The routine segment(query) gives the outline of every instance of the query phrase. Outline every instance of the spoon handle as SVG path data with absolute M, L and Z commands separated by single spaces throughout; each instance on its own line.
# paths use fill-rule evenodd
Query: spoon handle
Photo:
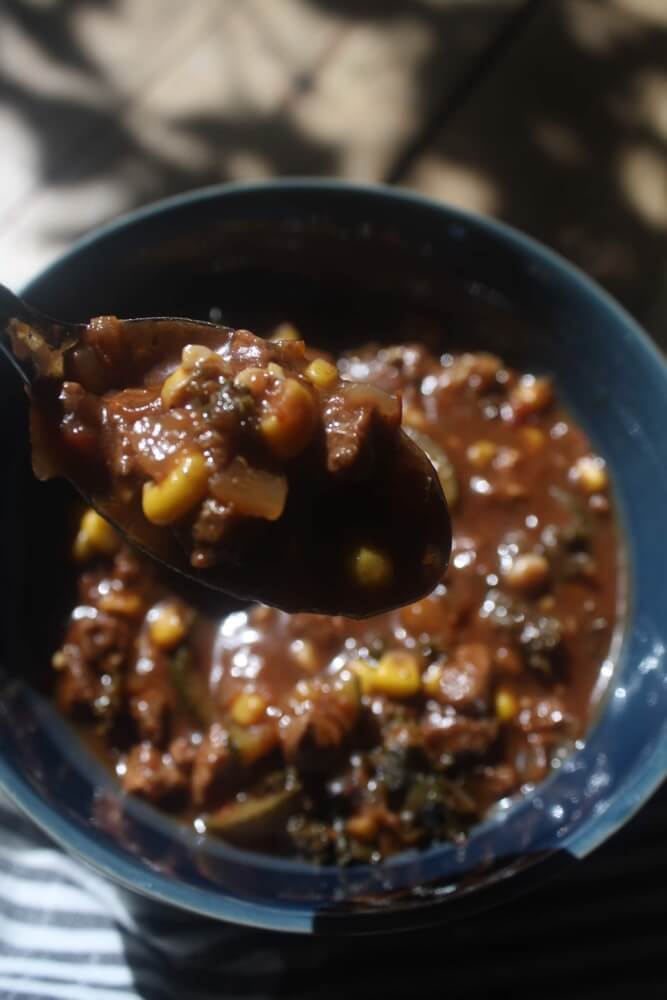
M 29 359 L 19 360 L 12 347 L 9 331 L 11 321 L 17 319 L 29 323 L 33 321 L 30 309 L 23 301 L 4 285 L 0 284 L 0 352 L 5 356 L 22 380 L 29 386 L 32 376 L 32 366 Z
M 84 327 L 80 324 L 63 323 L 42 314 L 20 298 L 4 285 L 0 284 L 0 351 L 5 355 L 24 382 L 28 385 L 39 375 L 57 376 L 62 366 L 62 351 L 77 341 Z M 13 328 L 17 321 L 31 329 L 33 335 L 26 337 L 23 330 L 20 338 L 28 349 L 16 350 L 17 338 L 12 336 Z

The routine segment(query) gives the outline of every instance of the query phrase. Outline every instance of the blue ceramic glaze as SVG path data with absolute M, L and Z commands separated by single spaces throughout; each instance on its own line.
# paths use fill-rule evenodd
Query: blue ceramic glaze
M 377 867 L 325 868 L 253 854 L 199 836 L 139 802 L 126 799 L 37 689 L 49 642 L 44 610 L 56 620 L 62 595 L 65 488 L 58 484 L 35 485 L 28 470 L 24 402 L 6 365 L 1 367 L 1 446 L 13 464 L 3 484 L 3 518 L 17 527 L 2 543 L 4 609 L 0 725 L 0 783 L 29 815 L 68 850 L 126 887 L 156 900 L 208 916 L 287 931 L 348 933 L 416 926 L 503 900 L 568 861 L 585 856 L 627 820 L 660 784 L 667 770 L 667 542 L 662 526 L 667 504 L 667 370 L 660 355 L 628 315 L 580 272 L 540 245 L 505 226 L 394 189 L 295 180 L 258 185 L 216 187 L 165 201 L 129 216 L 83 240 L 24 290 L 30 299 L 52 314 L 75 319 L 109 311 L 124 315 L 175 313 L 205 317 L 214 305 L 230 323 L 285 319 L 304 300 L 332 320 L 325 339 L 343 342 L 346 310 L 377 310 L 379 328 L 398 313 L 436 315 L 457 342 L 494 347 L 511 360 L 553 372 L 562 395 L 611 466 L 626 547 L 626 626 L 605 700 L 584 745 L 531 794 L 498 810 L 474 831 L 464 847 L 444 845 L 396 857 Z

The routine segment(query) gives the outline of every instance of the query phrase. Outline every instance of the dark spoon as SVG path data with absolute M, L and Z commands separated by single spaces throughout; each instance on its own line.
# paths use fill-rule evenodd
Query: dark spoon
M 432 590 L 446 568 L 451 541 L 449 514 L 438 475 L 424 452 L 402 433 L 389 484 L 399 488 L 386 490 L 387 482 L 370 484 L 372 501 L 350 485 L 337 488 L 313 502 L 292 508 L 289 523 L 297 535 L 299 558 L 294 559 L 293 538 L 285 531 L 267 535 L 269 544 L 234 554 L 224 553 L 225 561 L 208 570 L 193 570 L 186 552 L 173 533 L 148 523 L 139 510 L 96 486 L 81 471 L 56 457 L 60 452 L 56 433 L 49 437 L 49 428 L 58 429 L 60 386 L 67 377 L 68 353 L 77 350 L 88 325 L 67 323 L 44 316 L 0 284 L 0 348 L 25 383 L 28 394 L 40 410 L 38 438 L 32 418 L 33 452 L 46 456 L 47 471 L 37 470 L 40 479 L 58 475 L 68 478 L 87 503 L 99 511 L 125 539 L 162 564 L 200 583 L 242 600 L 274 605 L 290 612 L 305 611 L 361 617 L 414 601 Z M 366 526 L 377 532 L 379 523 L 399 554 L 397 565 L 404 570 L 387 590 L 365 592 L 346 585 L 345 579 L 327 575 L 346 543 L 349 530 Z M 187 342 L 215 345 L 215 338 L 233 332 L 219 325 L 188 319 L 156 317 L 122 320 L 124 328 L 135 331 L 135 337 L 169 346 L 178 335 L 180 347 Z M 23 324 L 23 357 L 16 355 L 16 324 Z M 421 485 L 414 492 L 400 487 L 405 482 Z

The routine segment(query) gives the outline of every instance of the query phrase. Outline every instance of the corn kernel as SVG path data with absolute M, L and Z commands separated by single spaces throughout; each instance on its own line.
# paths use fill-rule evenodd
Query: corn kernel
M 297 328 L 292 324 L 287 322 L 283 322 L 276 327 L 270 338 L 271 341 L 297 341 L 303 339 Z
M 545 584 L 550 572 L 549 562 L 544 556 L 536 553 L 525 553 L 517 556 L 512 562 L 510 566 L 503 574 L 504 579 L 511 588 L 522 593 L 531 593 L 537 591 Z
M 278 378 L 285 378 L 285 372 L 282 366 L 274 362 L 269 362 L 267 366 L 267 370 L 273 375 Z
M 314 645 L 309 639 L 295 639 L 290 646 L 290 651 L 293 658 L 302 669 L 309 673 L 315 673 L 319 666 L 319 659 Z
M 143 603 L 139 594 L 133 592 L 117 591 L 111 591 L 99 598 L 98 605 L 101 611 L 126 617 L 134 617 L 139 615 L 143 608 Z
M 544 446 L 546 442 L 546 437 L 543 431 L 537 428 L 531 427 L 523 427 L 519 432 L 520 440 L 525 449 L 530 453 L 535 453 L 541 450 Z
M 164 479 L 157 483 L 146 483 L 143 488 L 142 503 L 143 512 L 147 519 L 157 525 L 168 525 L 180 519 L 202 500 L 206 494 L 208 483 L 208 472 L 204 458 L 199 452 L 182 452 Z
M 346 821 L 345 828 L 348 835 L 364 842 L 371 843 L 375 840 L 378 832 L 379 825 L 376 813 L 368 811 L 351 817 Z
M 180 404 L 185 398 L 185 389 L 189 382 L 190 377 L 183 367 L 178 366 L 165 380 L 161 389 L 161 397 L 163 404 L 166 408 L 171 408 Z
M 189 372 L 193 370 L 199 363 L 208 359 L 215 353 L 212 350 L 204 345 L 194 344 L 188 344 L 183 348 L 181 358 L 182 368 Z
M 148 615 L 148 627 L 151 640 L 161 649 L 172 649 L 184 639 L 187 633 L 187 623 L 183 614 L 176 605 L 169 603 L 161 603 L 152 608 Z
M 310 391 L 302 384 L 295 379 L 290 378 L 285 381 L 279 403 L 274 410 L 260 421 L 260 430 L 269 448 L 279 457 L 287 459 L 297 456 L 308 445 L 313 435 L 317 416 L 314 399 Z
M 119 545 L 119 540 L 112 526 L 93 508 L 88 508 L 82 516 L 78 532 L 74 541 L 73 552 L 74 558 L 81 563 L 98 555 L 111 555 L 116 551 Z
M 231 715 L 234 722 L 241 726 L 250 726 L 256 724 L 263 718 L 267 706 L 265 701 L 262 696 L 255 692 L 246 692 L 244 691 L 236 697 L 231 708 Z
M 360 684 L 362 694 L 369 695 L 374 691 L 374 680 L 377 670 L 366 661 L 359 659 L 348 660 L 347 666 L 356 676 Z
M 553 387 L 550 379 L 546 377 L 535 377 L 529 374 L 523 376 L 510 394 L 510 402 L 514 410 L 518 412 L 523 416 L 546 409 L 553 402 Z
M 585 492 L 592 494 L 605 490 L 608 485 L 608 477 L 604 460 L 600 456 L 590 455 L 580 457 L 571 470 L 569 475 Z
M 490 464 L 497 452 L 497 447 L 493 442 L 486 440 L 478 440 L 469 446 L 466 453 L 468 460 L 473 467 L 480 469 L 484 468 Z
M 422 678 L 422 686 L 426 695 L 433 698 L 437 697 L 440 691 L 440 684 L 442 677 L 442 666 L 436 663 L 432 663 L 427 669 Z
M 423 411 L 417 407 L 404 405 L 402 415 L 402 423 L 406 426 L 410 427 L 416 430 L 426 430 L 428 426 L 428 422 Z
M 386 586 L 391 582 L 393 575 L 393 566 L 391 560 L 379 550 L 368 546 L 361 546 L 354 556 L 352 564 L 354 575 L 358 583 L 365 587 L 373 587 Z
M 380 692 L 396 698 L 410 697 L 418 693 L 421 687 L 421 675 L 417 657 L 412 653 L 402 650 L 395 650 L 387 653 L 382 656 L 374 673 L 373 680 L 374 689 Z
M 304 374 L 311 382 L 320 388 L 326 388 L 334 384 L 338 378 L 338 371 L 335 365 L 322 358 L 316 358 L 306 368 Z
M 511 691 L 505 689 L 501 689 L 496 693 L 495 702 L 495 708 L 496 714 L 501 722 L 509 722 L 518 714 L 519 706 L 517 698 Z

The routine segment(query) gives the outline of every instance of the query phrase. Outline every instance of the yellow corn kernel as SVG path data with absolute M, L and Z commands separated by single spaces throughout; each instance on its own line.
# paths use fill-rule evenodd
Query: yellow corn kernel
M 285 378 L 285 372 L 282 366 L 274 362 L 268 362 L 267 369 L 270 373 L 279 378 Z
M 319 659 L 314 645 L 309 639 L 296 639 L 290 645 L 290 653 L 299 666 L 308 673 L 315 673 L 319 666 Z
M 433 662 L 426 670 L 422 677 L 422 686 L 426 695 L 434 698 L 438 696 L 440 689 L 440 684 L 442 676 L 442 665 Z
M 335 365 L 322 358 L 316 358 L 307 366 L 304 373 L 309 381 L 320 388 L 326 388 L 334 384 L 338 378 L 338 371 Z
M 591 455 L 581 456 L 570 471 L 571 478 L 586 492 L 591 494 L 605 490 L 608 485 L 608 477 L 604 460 L 600 456 Z
M 107 613 L 119 615 L 125 617 L 134 617 L 139 615 L 143 608 L 143 603 L 139 594 L 133 592 L 117 591 L 111 591 L 99 598 L 98 605 L 99 609 Z
M 316 415 L 315 401 L 310 391 L 296 379 L 289 378 L 285 382 L 279 405 L 276 409 L 260 421 L 260 431 L 270 449 L 281 458 L 287 459 L 295 457 L 309 444 L 315 429 Z
M 236 697 L 231 708 L 231 717 L 237 724 L 244 727 L 253 725 L 259 722 L 263 717 L 267 706 L 265 701 L 262 696 L 255 692 L 246 692 L 244 691 Z
M 372 666 L 366 661 L 359 659 L 354 659 L 347 662 L 347 668 L 356 675 L 360 685 L 362 694 L 367 695 L 371 694 L 374 689 L 374 679 L 378 668 Z
M 539 412 L 547 408 L 553 402 L 553 389 L 551 381 L 548 377 L 535 377 L 526 373 L 520 380 L 510 394 L 510 403 L 515 409 L 519 409 L 525 414 Z
M 204 458 L 199 452 L 183 452 L 178 455 L 174 464 L 164 479 L 157 483 L 150 482 L 143 485 L 142 506 L 144 514 L 148 520 L 157 525 L 168 525 L 180 519 L 202 500 L 206 494 L 208 483 L 208 472 Z
M 210 348 L 204 345 L 196 344 L 188 344 L 182 349 L 181 363 L 182 367 L 185 371 L 190 372 L 201 362 L 211 357 L 214 353 Z
M 116 551 L 119 545 L 119 540 L 112 526 L 93 508 L 88 508 L 81 518 L 79 529 L 74 542 L 73 551 L 74 558 L 80 563 L 99 555 L 110 555 Z
M 417 407 L 408 405 L 403 407 L 402 418 L 402 423 L 406 426 L 410 427 L 416 430 L 426 430 L 428 426 L 428 422 L 423 411 Z
M 543 431 L 537 428 L 531 427 L 525 427 L 520 429 L 519 434 L 520 440 L 525 449 L 531 453 L 535 453 L 541 450 L 544 446 L 546 442 L 546 437 Z
M 493 442 L 486 440 L 478 440 L 469 446 L 466 453 L 469 463 L 477 469 L 482 469 L 489 465 L 497 453 L 497 447 Z
M 387 653 L 382 656 L 374 673 L 373 684 L 375 690 L 396 698 L 410 697 L 418 693 L 421 687 L 421 676 L 417 655 L 404 650 L 395 650 Z
M 185 395 L 184 391 L 189 382 L 190 376 L 180 365 L 166 378 L 162 386 L 160 395 L 164 406 L 170 408 L 180 405 L 184 399 Z
M 509 722 L 518 714 L 519 708 L 519 704 L 517 699 L 513 692 L 505 689 L 499 689 L 495 698 L 495 709 L 498 719 L 502 722 Z
M 548 560 L 542 555 L 528 552 L 517 556 L 503 574 L 504 579 L 511 588 L 521 593 L 533 593 L 543 587 L 549 577 L 550 569 Z
M 369 546 L 361 546 L 353 557 L 352 566 L 354 576 L 357 582 L 364 587 L 376 587 L 389 585 L 393 577 L 393 564 L 389 557 L 380 551 Z
M 176 605 L 164 602 L 153 607 L 147 616 L 150 639 L 161 649 L 172 649 L 184 639 L 187 633 L 187 622 L 183 613 Z
M 351 817 L 346 822 L 345 827 L 348 835 L 363 842 L 372 843 L 375 839 L 377 835 L 379 827 L 378 817 L 376 813 L 368 811 Z
M 302 339 L 301 335 L 297 329 L 293 324 L 287 322 L 283 322 L 276 327 L 270 338 L 271 341 L 297 341 Z

